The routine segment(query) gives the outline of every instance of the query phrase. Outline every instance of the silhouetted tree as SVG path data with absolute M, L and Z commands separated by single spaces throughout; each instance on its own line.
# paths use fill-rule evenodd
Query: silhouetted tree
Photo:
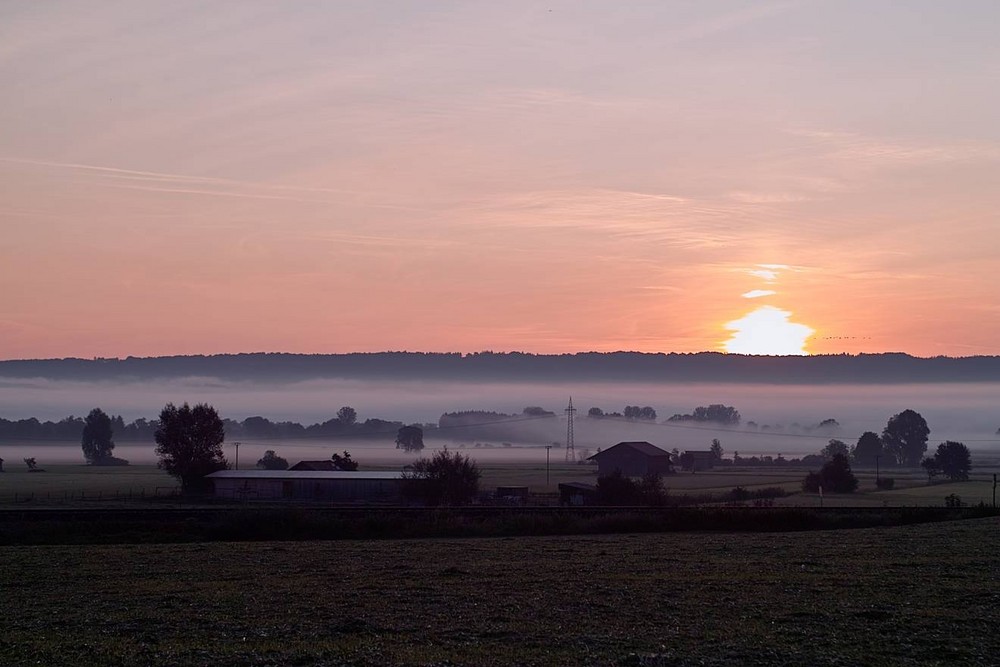
M 719 439 L 713 439 L 710 449 L 713 465 L 720 465 L 723 459 L 724 451 L 720 442 Z
M 961 442 L 947 441 L 938 445 L 934 458 L 941 472 L 953 481 L 963 481 L 968 480 L 971 467 L 971 457 L 968 448 Z
M 420 451 L 424 448 L 423 437 L 423 429 L 417 425 L 404 426 L 398 429 L 396 440 L 396 449 L 402 449 L 407 453 Z
M 336 416 L 341 424 L 347 427 L 354 425 L 357 420 L 357 412 L 353 407 L 347 406 L 343 406 L 338 411 Z
M 276 455 L 275 450 L 267 450 L 262 458 L 258 460 L 256 466 L 266 470 L 287 470 L 289 466 L 288 461 L 284 458 Z
M 875 467 L 877 460 L 883 455 L 883 446 L 882 441 L 879 435 L 870 431 L 866 431 L 860 437 L 851 452 L 851 457 L 857 465 L 867 467 Z
M 844 456 L 845 458 L 849 456 L 849 450 L 847 444 L 837 439 L 831 439 L 828 444 L 820 451 L 820 455 L 827 459 L 831 459 L 837 454 Z
M 522 414 L 529 417 L 554 417 L 555 413 L 547 410 L 539 406 L 530 406 L 523 409 Z
M 114 448 L 112 420 L 101 408 L 94 408 L 85 419 L 81 442 L 84 455 L 87 462 L 94 465 L 100 465 L 112 458 L 112 452 Z
M 351 458 L 351 456 L 349 452 L 345 450 L 342 455 L 335 453 L 331 456 L 334 468 L 341 471 L 357 471 L 359 464 Z
M 818 473 L 814 472 L 808 474 L 803 483 L 803 490 L 810 492 L 816 492 L 821 486 L 825 492 L 840 493 L 851 493 L 857 489 L 858 481 L 852 472 L 847 456 L 842 454 L 835 454 L 831 460 L 826 463 Z
M 478 494 L 478 485 L 481 474 L 476 463 L 467 456 L 444 449 L 434 454 L 430 459 L 422 458 L 413 463 L 403 477 L 403 494 L 410 498 L 421 501 L 429 506 L 446 505 L 460 505 L 469 503 Z
M 604 413 L 602 409 L 598 407 L 591 407 L 588 411 L 587 416 L 591 418 L 604 418 Z
M 930 431 L 926 422 L 920 414 L 912 410 L 908 409 L 890 418 L 882 434 L 883 447 L 886 454 L 893 457 L 898 465 L 915 467 L 919 465 L 923 456 L 927 449 L 927 442 Z
M 640 408 L 637 416 L 638 419 L 650 421 L 655 421 L 657 417 L 655 409 L 650 406 L 645 406 Z
M 156 452 L 159 457 L 158 466 L 179 480 L 185 491 L 205 490 L 210 486 L 204 477 L 209 474 L 229 467 L 221 448 L 225 438 L 223 423 L 215 409 L 208 404 L 197 404 L 192 408 L 186 403 L 179 408 L 169 402 L 160 413 L 159 424 L 154 437 L 157 444 Z
M 941 473 L 941 468 L 936 457 L 926 457 L 922 460 L 921 465 L 928 477 L 928 483 L 930 483 L 935 477 Z

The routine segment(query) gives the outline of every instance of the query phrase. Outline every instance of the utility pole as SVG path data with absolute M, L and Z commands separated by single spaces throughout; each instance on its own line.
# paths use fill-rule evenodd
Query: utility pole
M 879 462 L 880 456 L 876 454 L 875 458 L 876 466 L 876 486 L 878 487 L 880 482 L 879 471 Z
M 235 458 L 235 469 L 239 471 L 239 449 L 241 442 L 237 441 L 233 443 L 235 447 L 236 451 Z
M 992 504 L 995 509 L 996 507 L 996 501 L 997 479 L 997 475 L 995 472 L 993 475 L 993 500 Z

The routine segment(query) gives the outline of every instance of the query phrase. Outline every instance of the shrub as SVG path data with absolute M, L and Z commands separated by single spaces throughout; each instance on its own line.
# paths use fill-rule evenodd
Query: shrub
M 476 495 L 481 474 L 476 463 L 466 456 L 445 449 L 436 453 L 431 459 L 423 458 L 419 459 L 412 464 L 410 472 L 404 473 L 403 493 L 408 497 L 431 506 L 442 505 L 459 505 L 469 503 Z
M 741 486 L 737 486 L 729 492 L 729 499 L 735 501 L 745 501 L 751 499 L 751 494 L 748 490 Z
M 631 479 L 623 475 L 620 470 L 616 470 L 610 474 L 598 478 L 596 485 L 597 500 L 600 505 L 624 506 L 637 505 L 641 503 L 641 492 L 639 486 Z
M 858 481 L 851 471 L 847 457 L 842 454 L 835 454 L 831 460 L 825 464 L 819 472 L 810 472 L 804 480 L 802 487 L 804 491 L 815 492 L 822 488 L 827 492 L 840 493 L 851 493 L 857 489 Z
M 951 508 L 960 508 L 964 505 L 961 499 L 957 494 L 952 493 L 945 497 L 945 503 L 946 507 Z

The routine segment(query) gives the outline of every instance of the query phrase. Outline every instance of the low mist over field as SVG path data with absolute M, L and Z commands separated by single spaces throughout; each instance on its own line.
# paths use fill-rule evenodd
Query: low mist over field
M 542 443 L 565 443 L 564 409 L 572 394 L 576 413 L 576 449 L 604 447 L 622 440 L 646 440 L 667 448 L 706 449 L 713 438 L 720 438 L 727 452 L 797 455 L 818 451 L 831 436 L 853 443 L 864 430 L 881 431 L 890 416 L 907 408 L 920 412 L 931 426 L 931 444 L 948 439 L 964 440 L 973 450 L 988 451 L 1000 444 L 995 433 L 999 424 L 1000 384 L 815 385 L 599 383 L 499 383 L 350 380 L 318 380 L 283 384 L 223 381 L 209 377 L 135 382 L 78 382 L 9 378 L 0 380 L 0 417 L 12 420 L 34 417 L 44 421 L 84 415 L 95 406 L 129 421 L 139 418 L 155 419 L 165 403 L 206 402 L 215 406 L 223 417 L 239 421 L 258 414 L 272 421 L 292 421 L 307 425 L 330 420 L 342 405 L 355 407 L 360 421 L 373 418 L 410 423 L 436 423 L 443 413 L 478 409 L 519 415 L 526 406 L 540 406 L 555 413 L 555 417 L 505 424 L 503 435 L 489 442 L 457 428 L 428 433 L 428 446 L 471 447 L 475 457 L 536 460 Z M 266 449 L 277 448 L 288 457 L 327 458 L 331 452 L 346 449 L 367 451 L 366 460 L 391 461 L 402 455 L 393 448 L 394 432 L 351 442 L 344 439 L 246 442 L 243 461 L 255 460 Z M 679 423 L 662 423 L 670 416 L 714 403 L 730 404 L 739 410 L 744 422 L 735 429 Z M 620 413 L 626 405 L 650 406 L 658 413 L 655 422 L 589 419 L 586 415 L 591 406 Z M 117 453 L 138 463 L 153 458 L 151 445 L 119 441 Z M 816 424 L 834 418 L 840 425 L 839 430 L 816 430 Z M 4 451 L 16 445 L 19 453 L 28 443 L 3 442 Z M 80 457 L 78 446 L 63 457 L 74 461 Z M 42 443 L 29 443 L 32 448 L 53 447 Z

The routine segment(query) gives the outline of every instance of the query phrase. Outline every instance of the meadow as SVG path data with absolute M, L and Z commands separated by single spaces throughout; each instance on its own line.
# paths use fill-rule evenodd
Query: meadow
M 990 664 L 1000 650 L 998 635 L 1000 555 L 995 547 L 998 518 L 885 528 L 795 533 L 686 533 L 564 537 L 146 545 L 1 547 L 0 663 L 7 665 L 139 664 L 268 665 L 719 665 Z
M 751 490 L 778 486 L 794 495 L 774 500 L 775 504 L 792 507 L 851 506 L 882 507 L 943 506 L 947 495 L 957 494 L 965 504 L 992 503 L 994 467 L 974 469 L 970 481 L 951 483 L 939 480 L 929 485 L 923 472 L 915 470 L 881 472 L 896 479 L 896 488 L 890 491 L 876 490 L 874 470 L 858 470 L 859 493 L 821 496 L 801 492 L 801 482 L 808 468 L 781 467 L 725 468 L 695 473 L 679 473 L 664 477 L 664 485 L 671 495 L 724 496 L 738 486 Z M 176 481 L 154 465 L 133 465 L 117 467 L 102 467 L 73 464 L 44 465 L 45 473 L 30 473 L 24 465 L 8 465 L 0 477 L 0 507 L 27 503 L 41 505 L 138 503 L 151 498 L 172 495 L 177 489 Z M 547 472 L 544 462 L 499 459 L 480 464 L 482 472 L 481 491 L 488 492 L 499 486 L 527 486 L 540 500 L 558 493 L 558 483 L 575 481 L 595 484 L 597 476 L 595 466 L 551 462 Z M 366 466 L 370 469 L 400 469 L 398 463 Z

